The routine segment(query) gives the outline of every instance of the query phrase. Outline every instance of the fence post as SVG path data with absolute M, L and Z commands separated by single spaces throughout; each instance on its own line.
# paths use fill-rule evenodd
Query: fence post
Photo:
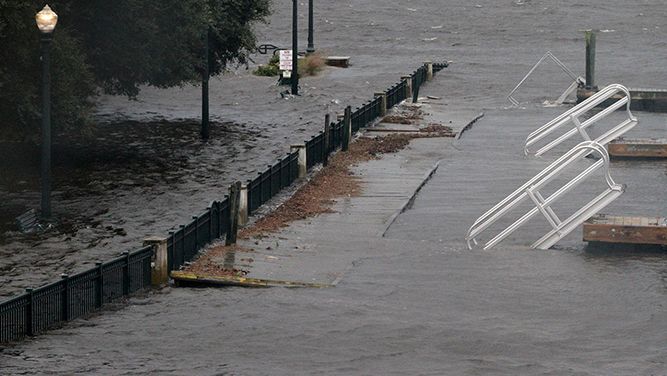
M 104 287 L 103 268 L 103 264 L 101 261 L 97 261 L 95 264 L 98 271 L 99 276 L 98 281 L 98 287 L 96 290 L 96 298 L 97 308 L 101 308 L 103 304 L 104 294 Z
M 376 97 L 381 97 L 380 116 L 383 117 L 386 115 L 387 111 L 387 96 L 386 92 L 377 92 L 373 95 Z
M 61 321 L 65 322 L 69 320 L 69 275 L 64 272 L 61 277 L 63 288 L 61 296 Z
M 123 288 L 122 292 L 124 296 L 125 296 L 129 295 L 130 287 L 130 253 L 129 251 L 125 251 L 124 250 L 123 255 L 125 258 L 125 263 L 123 267 Z M 170 231 L 170 235 L 174 234 Z
M 26 288 L 26 292 L 28 295 L 28 304 L 26 307 L 26 336 L 34 336 L 33 314 L 34 308 L 34 296 L 32 288 Z
M 305 178 L 307 174 L 307 165 L 306 144 L 295 144 L 290 146 L 290 153 L 298 152 L 298 178 Z
M 330 144 L 330 135 L 331 127 L 330 118 L 330 114 L 327 113 L 325 116 L 324 139 L 324 149 L 323 162 L 323 166 L 327 166 L 328 164 L 328 159 L 330 152 L 331 147 Z
M 236 244 L 238 228 L 239 204 L 239 199 L 241 187 L 241 183 L 242 182 L 238 181 L 230 186 L 229 190 L 230 194 L 229 198 L 230 208 L 230 228 L 226 238 L 226 246 Z
M 151 284 L 156 287 L 158 287 L 164 284 L 168 283 L 169 278 L 168 261 L 168 246 L 167 248 L 168 238 L 163 236 L 154 236 L 150 237 L 144 238 L 143 243 L 144 246 L 151 246 L 153 251 L 151 263 Z
M 240 187 L 239 198 L 239 205 L 238 224 L 241 226 L 245 226 L 248 222 L 248 185 L 243 183 Z
M 433 70 L 433 63 L 430 61 L 426 61 L 428 62 L 424 62 L 424 64 L 426 67 L 426 78 L 428 81 L 432 80 L 434 75 Z
M 408 75 L 404 76 L 402 76 L 400 80 L 405 81 L 406 85 L 405 84 L 406 90 L 406 99 L 412 98 L 413 93 L 412 82 L 412 76 Z
M 192 216 L 192 220 L 193 219 L 195 223 L 194 236 L 193 253 L 197 251 L 199 248 L 199 243 L 200 239 L 199 232 L 199 216 Z
M 351 123 L 351 106 L 347 106 L 345 110 L 344 119 L 344 133 L 342 145 L 342 150 L 346 152 L 349 148 L 349 144 L 351 140 L 352 136 Z
M 585 30 L 586 56 L 586 64 L 585 69 L 586 89 L 595 89 L 594 80 L 595 82 L 595 66 L 596 44 L 596 33 L 592 30 Z

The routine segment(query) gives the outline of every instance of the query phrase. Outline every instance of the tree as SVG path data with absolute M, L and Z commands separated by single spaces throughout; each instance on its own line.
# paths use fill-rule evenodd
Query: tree
M 59 15 L 59 22 L 54 36 L 53 69 L 53 125 L 60 129 L 77 128 L 88 122 L 92 98 L 101 90 L 106 93 L 135 97 L 143 84 L 166 88 L 200 81 L 204 58 L 204 36 L 210 31 L 209 57 L 211 75 L 220 74 L 232 62 L 245 63 L 249 52 L 255 45 L 253 23 L 263 21 L 269 14 L 269 0 L 54 0 L 49 4 Z M 39 36 L 34 23 L 34 14 L 45 4 L 35 0 L 0 0 L 0 79 L 0 136 L 36 134 L 39 118 Z

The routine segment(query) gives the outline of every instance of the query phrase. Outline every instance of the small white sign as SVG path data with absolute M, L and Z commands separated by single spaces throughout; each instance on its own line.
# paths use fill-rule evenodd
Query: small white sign
M 293 66 L 292 63 L 293 53 L 292 55 L 292 50 L 280 50 L 279 52 L 280 56 L 279 69 L 282 70 L 292 70 Z

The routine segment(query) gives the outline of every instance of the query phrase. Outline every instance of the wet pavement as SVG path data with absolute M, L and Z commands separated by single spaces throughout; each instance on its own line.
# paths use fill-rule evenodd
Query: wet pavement
M 523 159 L 520 146 L 527 134 L 565 109 L 541 107 L 542 100 L 556 98 L 567 84 L 558 70 L 548 67 L 520 93 L 524 108 L 505 109 L 504 95 L 548 48 L 578 72 L 583 72 L 583 43 L 579 29 L 593 27 L 614 31 L 598 36 L 599 82 L 621 82 L 637 88 L 667 81 L 667 73 L 654 61 L 665 45 L 659 2 L 572 2 L 520 1 L 440 4 L 414 0 L 407 3 L 391 2 L 382 7 L 371 1 L 333 2 L 321 5 L 333 16 L 319 39 L 322 47 L 336 47 L 336 54 L 352 54 L 357 65 L 349 70 L 329 70 L 321 80 L 351 97 L 370 98 L 370 94 L 422 60 L 433 59 L 434 51 L 456 61 L 430 85 L 427 93 L 444 98 L 449 109 L 486 113 L 459 141 L 449 140 L 432 155 L 441 165 L 410 208 L 396 219 L 384 237 L 352 237 L 335 232 L 335 222 L 321 233 L 330 239 L 312 244 L 305 238 L 276 236 L 280 246 L 297 243 L 316 253 L 334 249 L 352 252 L 348 262 L 327 264 L 327 258 L 310 257 L 313 268 L 343 275 L 334 289 L 167 289 L 131 300 L 127 308 L 92 318 L 0 352 L 1 374 L 191 374 L 195 375 L 394 374 L 439 375 L 443 374 L 660 375 L 667 369 L 667 309 L 667 254 L 658 250 L 626 248 L 614 249 L 584 247 L 579 229 L 550 251 L 536 251 L 526 248 L 546 228 L 537 220 L 491 251 L 467 250 L 463 238 L 471 221 L 542 168 L 562 149 L 542 159 Z M 665 162 L 614 161 L 611 176 L 628 187 L 625 194 L 604 211 L 612 214 L 664 215 L 667 210 Z M 262 122 L 260 112 L 248 111 L 256 103 L 278 94 L 278 88 L 239 76 L 220 79 L 220 98 L 239 92 L 238 107 L 218 109 L 222 118 L 255 125 Z M 667 124 L 663 115 L 636 113 L 641 122 L 628 137 L 664 137 Z M 305 105 L 307 95 L 299 100 L 315 125 L 332 96 L 322 94 L 321 100 Z M 290 9 L 282 6 L 274 17 L 272 37 L 286 41 L 288 27 L 277 23 Z M 275 101 L 259 107 L 284 115 L 290 125 L 298 114 L 288 100 L 279 112 Z M 168 191 L 179 204 L 186 195 L 201 194 L 204 205 L 209 189 L 180 190 L 185 184 Z M 598 187 L 586 185 L 561 207 L 571 211 L 579 201 Z M 284 233 L 315 232 L 318 219 L 308 223 L 297 222 Z M 147 116 L 139 104 L 154 105 L 148 98 L 137 105 L 137 118 Z M 160 113 L 180 108 L 169 98 Z M 185 89 L 174 97 L 188 98 L 196 89 Z M 294 128 L 275 128 L 275 134 L 291 134 Z M 141 205 L 131 201 L 118 215 Z M 387 160 L 365 163 L 360 171 Z M 340 39 L 355 40 L 341 49 Z

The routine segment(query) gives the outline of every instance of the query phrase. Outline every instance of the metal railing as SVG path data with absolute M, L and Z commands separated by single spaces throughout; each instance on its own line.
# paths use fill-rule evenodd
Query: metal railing
M 609 172 L 609 157 L 604 147 L 595 141 L 585 141 L 573 148 L 477 219 L 467 232 L 466 239 L 469 249 L 472 249 L 471 242 L 477 245 L 477 237 L 505 215 L 524 201 L 529 200 L 533 202 L 535 206 L 513 223 L 487 242 L 484 246 L 485 250 L 495 246 L 535 216 L 540 213 L 544 216 L 553 229 L 531 245 L 531 248 L 548 249 L 582 223 L 621 195 L 624 191 L 625 187 L 614 182 Z M 552 208 L 553 204 L 564 195 L 583 182 L 594 172 L 603 168 L 607 188 L 596 197 L 566 219 L 561 221 Z M 560 175 L 563 170 L 573 163 L 592 153 L 598 153 L 601 158 L 545 199 L 539 191 L 543 187 Z
M 153 248 L 149 246 L 133 252 L 127 252 L 121 257 L 105 263 L 98 263 L 96 267 L 47 285 L 0 303 L 0 343 L 15 341 L 40 333 L 63 323 L 83 316 L 101 308 L 104 304 L 151 286 L 151 260 L 153 256 Z M 214 201 L 201 215 L 193 216 L 190 222 L 169 233 L 167 240 L 167 270 L 177 270 L 197 257 L 198 252 L 211 242 L 229 235 L 231 224 L 231 211 L 229 199 L 226 195 L 222 201 Z M 262 205 L 298 179 L 298 152 L 291 152 L 252 179 L 247 180 L 248 215 L 252 214 Z M 331 124 L 329 150 L 325 148 L 324 132 L 305 142 L 307 169 L 311 168 L 342 146 L 345 133 L 345 122 L 341 120 Z M 371 124 L 381 115 L 382 99 L 376 97 L 354 111 L 351 116 L 353 133 Z M 403 80 L 387 90 L 387 107 L 390 108 L 406 99 L 407 83 Z M 426 67 L 420 67 L 411 78 L 418 88 L 424 82 L 423 73 Z M 437 72 L 447 67 L 446 63 L 433 65 L 433 71 Z
M 537 150 L 534 154 L 540 156 L 578 133 L 586 141 L 592 141 L 586 129 L 626 105 L 626 119 L 620 123 L 593 140 L 600 144 L 605 145 L 614 139 L 619 137 L 631 129 L 638 123 L 630 110 L 631 99 L 629 90 L 620 84 L 613 84 L 604 88 L 579 104 L 533 132 L 527 137 L 524 149 L 526 156 L 530 153 L 530 147 L 541 141 L 561 127 L 572 126 L 567 132 Z M 607 101 L 615 101 L 603 110 L 587 119 L 582 121 L 581 118 L 596 107 Z M 619 98 L 613 98 L 620 94 Z
M 515 106 L 519 106 L 519 103 L 513 96 L 543 61 L 549 58 L 555 63 L 571 78 L 573 82 L 557 100 L 557 103 L 563 103 L 568 96 L 578 87 L 586 84 L 585 79 L 576 75 L 563 63 L 548 50 L 530 70 L 516 86 L 511 91 L 506 98 Z
M 152 247 L 145 247 L 132 252 L 126 252 L 123 256 L 104 263 L 98 263 L 95 268 L 71 276 L 63 275 L 62 280 L 34 289 L 28 289 L 25 293 L 0 304 L 0 343 L 16 341 L 28 336 L 32 336 L 60 326 L 64 323 L 86 315 L 101 308 L 107 304 L 151 285 L 151 259 L 153 254 Z

